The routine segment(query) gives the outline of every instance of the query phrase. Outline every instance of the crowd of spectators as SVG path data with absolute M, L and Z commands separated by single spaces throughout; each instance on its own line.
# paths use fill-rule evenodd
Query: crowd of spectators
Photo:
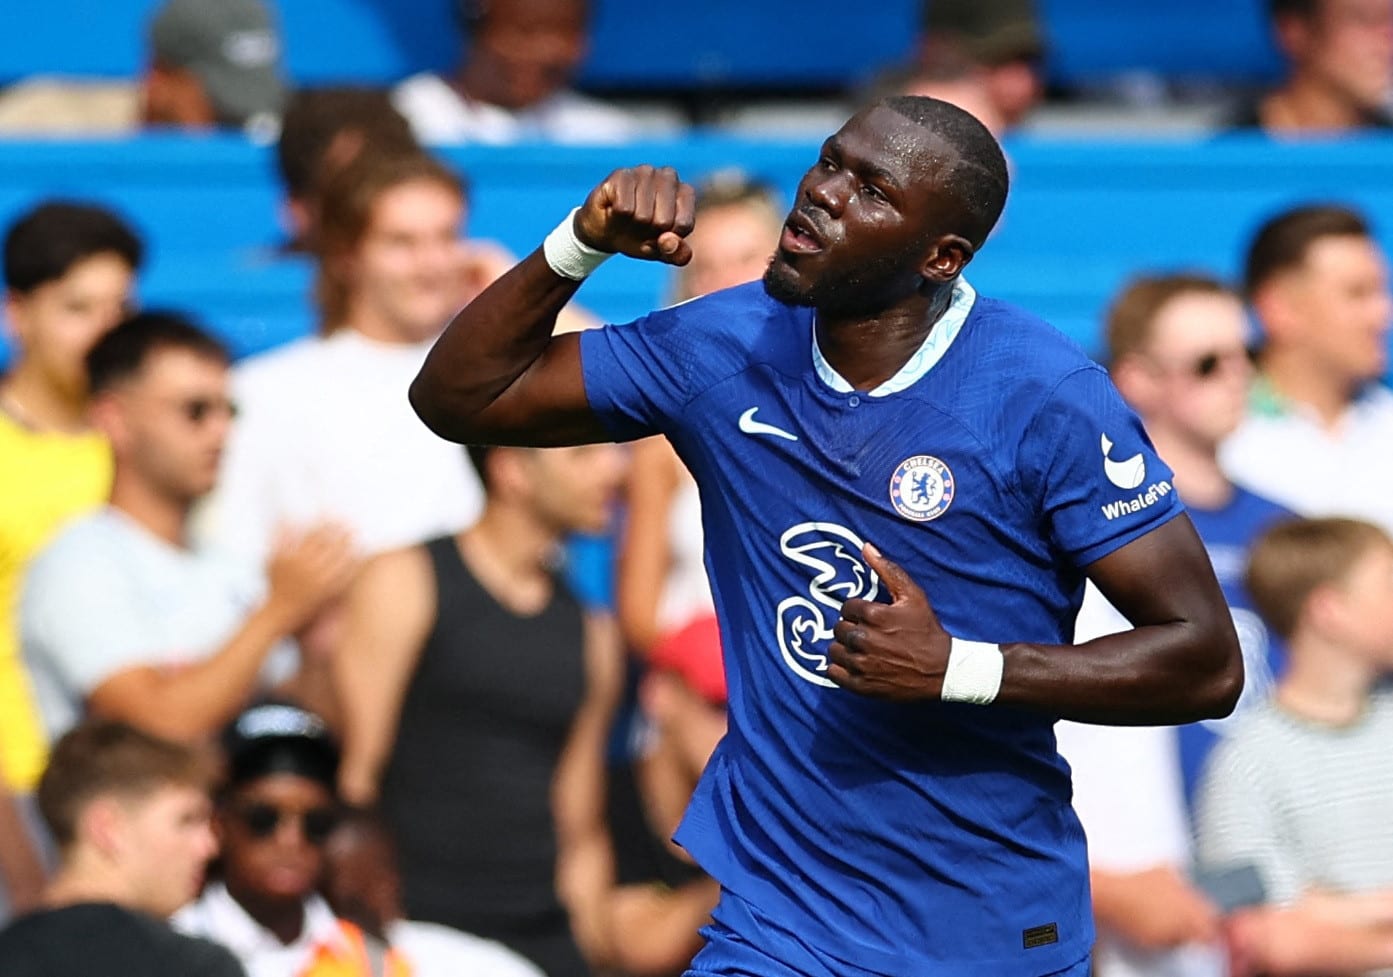
M 479 0 L 459 4 L 465 38 L 454 74 L 416 73 L 393 88 L 291 89 L 272 12 L 259 0 L 165 0 L 148 24 L 148 70 L 125 85 L 35 79 L 0 92 L 0 133 L 226 129 L 277 144 L 283 241 L 258 260 L 312 262 L 319 332 L 238 364 L 190 310 L 137 310 L 132 299 L 148 243 L 117 214 L 92 203 L 37 200 L 4 230 L 4 318 L 16 355 L 0 386 L 0 921 L 0 973 L 16 977 L 126 973 L 318 977 L 476 973 L 505 977 L 679 974 L 696 949 L 719 887 L 668 840 L 726 721 L 720 639 L 705 573 L 698 491 L 671 446 L 463 449 L 435 438 L 412 413 L 405 392 L 446 320 L 516 262 L 500 245 L 469 236 L 470 182 L 430 153 L 440 143 L 611 143 L 681 128 L 682 112 L 629 111 L 575 91 L 592 11 L 587 0 Z M 1362 213 L 1325 200 L 1292 207 L 1251 228 L 1239 282 L 1149 269 L 1144 254 L 1107 313 L 1103 359 L 1170 469 L 1232 610 L 1248 677 L 1232 718 L 1173 729 L 1059 725 L 1091 854 L 1099 977 L 1393 974 L 1393 706 L 1393 394 L 1383 385 L 1393 304 L 1386 258 Z M 1393 92 L 1393 0 L 1271 0 L 1271 24 L 1289 71 L 1273 89 L 1215 110 L 1215 123 L 1285 138 L 1389 127 Z M 999 135 L 1027 123 L 1046 95 L 1047 35 L 1028 0 L 931 0 L 914 53 L 851 95 L 926 94 L 963 106 Z M 786 208 L 775 190 L 733 167 L 700 183 L 692 262 L 669 285 L 678 302 L 760 277 Z M 613 536 L 613 608 L 597 605 L 572 547 L 577 535 Z M 1078 621 L 1078 641 L 1130 626 L 1091 586 Z M 571 305 L 557 328 L 590 329 L 596 317 Z M 1102 431 L 1099 460 L 1120 488 L 1121 470 Z

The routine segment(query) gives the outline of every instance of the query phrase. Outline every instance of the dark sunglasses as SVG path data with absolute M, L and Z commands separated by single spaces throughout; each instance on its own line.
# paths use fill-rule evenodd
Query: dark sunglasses
M 1203 355 L 1191 361 L 1189 371 L 1194 378 L 1201 379 L 1207 379 L 1217 373 L 1222 364 L 1233 356 L 1241 355 L 1251 366 L 1257 363 L 1257 351 L 1253 348 L 1246 347 L 1240 351 L 1213 351 Z
M 337 825 L 339 816 L 334 808 L 315 808 L 302 813 L 284 810 L 268 803 L 252 803 L 241 806 L 235 813 L 250 835 L 256 840 L 264 840 L 274 836 L 285 819 L 298 821 L 302 835 L 311 845 L 322 846 Z
M 230 419 L 235 419 L 238 413 L 238 409 L 235 403 L 225 399 L 211 398 L 192 398 L 178 402 L 177 407 L 186 420 L 195 425 L 200 425 L 216 413 L 222 413 Z

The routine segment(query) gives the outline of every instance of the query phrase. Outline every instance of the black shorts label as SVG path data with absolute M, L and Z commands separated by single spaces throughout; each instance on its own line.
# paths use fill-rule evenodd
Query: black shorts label
M 1028 949 L 1054 944 L 1059 940 L 1057 923 L 1049 923 L 1049 924 L 1033 927 L 1023 931 L 1023 948 Z

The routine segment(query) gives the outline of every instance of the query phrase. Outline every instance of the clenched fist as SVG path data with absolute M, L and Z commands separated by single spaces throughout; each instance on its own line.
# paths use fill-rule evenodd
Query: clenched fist
M 615 170 L 591 192 L 575 217 L 574 231 L 581 242 L 598 250 L 681 266 L 690 262 L 692 251 L 685 238 L 693 229 L 695 218 L 695 191 L 691 185 L 681 181 L 674 168 L 643 166 Z

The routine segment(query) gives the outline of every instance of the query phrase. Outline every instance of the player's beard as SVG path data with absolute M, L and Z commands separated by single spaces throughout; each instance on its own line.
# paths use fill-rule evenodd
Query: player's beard
M 830 315 L 845 316 L 877 313 L 893 304 L 903 292 L 907 278 L 906 263 L 910 254 L 906 253 L 881 255 L 851 268 L 830 269 L 821 276 L 800 285 L 791 268 L 776 255 L 762 279 L 766 291 L 772 298 L 790 305 L 811 307 Z

